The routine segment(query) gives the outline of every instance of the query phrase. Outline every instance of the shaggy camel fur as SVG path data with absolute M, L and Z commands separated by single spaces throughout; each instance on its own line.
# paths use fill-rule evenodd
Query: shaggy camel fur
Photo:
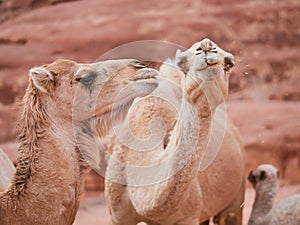
M 273 207 L 274 200 L 279 189 L 279 179 L 278 181 L 279 174 L 278 170 L 273 166 L 269 164 L 265 164 L 258 166 L 255 170 L 250 172 L 248 179 L 253 185 L 255 189 L 256 193 L 255 200 L 253 206 L 251 215 L 248 224 L 251 225 L 300 225 L 300 194 L 295 195 L 287 198 L 280 202 L 277 206 Z
M 82 174 L 87 167 L 81 155 L 85 150 L 85 142 L 86 136 L 97 138 L 107 132 L 110 124 L 109 115 L 112 110 L 117 114 L 124 118 L 135 97 L 145 96 L 153 91 L 158 85 L 155 78 L 157 71 L 147 68 L 135 60 L 119 60 L 99 62 L 91 64 L 79 64 L 75 62 L 66 60 L 58 60 L 53 63 L 41 67 L 30 69 L 29 83 L 23 101 L 22 111 L 19 122 L 19 157 L 17 161 L 16 171 L 12 183 L 8 189 L 0 194 L 0 225 L 7 225 L 69 225 L 73 223 L 79 204 L 79 197 L 82 191 Z M 114 98 L 119 95 L 120 100 L 114 104 Z M 74 126 L 74 123 L 82 124 L 81 128 Z M 96 135 L 92 129 L 94 125 L 97 129 Z M 76 129 L 83 131 L 76 133 Z M 126 90 L 118 94 L 122 89 Z
M 8 188 L 12 181 L 13 176 L 15 172 L 15 168 L 11 161 L 5 153 L 0 148 L 0 192 L 2 192 Z
M 236 130 L 231 123 L 227 121 L 224 109 L 218 107 L 223 101 L 228 92 L 228 73 L 233 64 L 233 56 L 219 48 L 211 40 L 206 39 L 195 44 L 185 52 L 178 52 L 175 62 L 164 63 L 160 72 L 160 85 L 152 95 L 137 102 L 132 108 L 126 123 L 122 125 L 122 129 L 115 129 L 115 136 L 111 144 L 105 183 L 105 193 L 111 217 L 110 224 L 123 225 L 134 225 L 141 221 L 151 224 L 161 224 L 165 225 L 184 224 L 195 225 L 206 221 L 211 217 L 219 214 L 214 220 L 220 224 L 241 224 L 242 218 L 242 205 L 244 197 L 244 159 L 243 148 Z M 158 92 L 161 97 L 154 97 Z M 181 85 L 177 84 L 181 78 Z

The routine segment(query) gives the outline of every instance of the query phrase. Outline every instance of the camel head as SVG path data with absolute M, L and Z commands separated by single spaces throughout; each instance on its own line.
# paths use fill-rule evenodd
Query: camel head
M 95 118 L 104 123 L 102 119 L 108 115 L 113 111 L 118 115 L 125 116 L 134 98 L 148 95 L 157 87 L 158 83 L 156 79 L 157 71 L 153 69 L 147 68 L 139 61 L 131 59 L 129 60 L 113 60 L 93 63 L 91 64 L 79 64 L 75 62 L 67 60 L 58 60 L 50 64 L 35 68 L 30 70 L 30 87 L 47 107 L 51 118 L 59 118 L 65 122 L 78 121 L 84 121 L 91 118 Z M 103 134 L 107 131 L 103 129 Z
M 201 93 L 195 93 L 197 86 L 203 86 L 211 87 L 205 84 L 217 83 L 218 88 L 221 92 L 217 91 L 221 96 L 216 96 L 217 94 L 215 90 L 210 90 L 215 92 L 213 97 L 217 97 L 221 102 L 228 94 L 229 77 L 229 73 L 231 69 L 234 65 L 234 59 L 233 55 L 225 51 L 218 47 L 215 43 L 210 40 L 206 38 L 206 39 L 196 43 L 190 48 L 183 52 L 178 51 L 176 55 L 177 64 L 185 75 L 184 80 L 183 86 L 186 92 L 190 95 L 200 96 Z M 197 90 L 201 92 L 201 88 Z
M 279 171 L 273 165 L 267 164 L 263 164 L 259 166 L 254 170 L 249 173 L 248 178 L 249 182 L 253 184 L 253 185 L 256 189 L 268 191 L 273 187 L 277 186 L 278 185 Z

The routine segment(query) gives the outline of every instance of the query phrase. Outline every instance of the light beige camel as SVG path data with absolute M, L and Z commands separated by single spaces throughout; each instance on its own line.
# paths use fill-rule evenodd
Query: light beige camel
M 12 181 L 13 176 L 15 172 L 15 168 L 13 164 L 6 154 L 4 153 L 2 149 L 0 149 L 0 192 L 1 192 L 7 189 L 11 183 Z
M 22 111 L 19 122 L 19 157 L 17 161 L 16 170 L 12 183 L 6 191 L 0 193 L 0 225 L 7 225 L 69 225 L 73 223 L 79 204 L 79 197 L 82 191 L 82 174 L 87 166 L 81 155 L 90 147 L 85 145 L 86 140 L 106 133 L 111 123 L 108 115 L 112 110 L 123 118 L 135 97 L 144 96 L 152 92 L 157 87 L 157 81 L 152 77 L 158 74 L 155 70 L 146 68 L 135 60 L 123 60 L 107 61 L 90 64 L 79 64 L 75 62 L 66 60 L 58 60 L 53 63 L 41 67 L 30 69 L 29 83 L 23 101 Z M 92 126 L 99 127 L 97 135 L 93 134 Z M 114 103 L 115 96 L 120 92 L 119 101 Z M 76 123 L 83 125 L 79 127 Z
M 248 225 L 300 225 L 300 194 L 294 195 L 287 198 L 283 200 L 277 205 L 273 208 L 274 201 L 277 193 L 279 189 L 279 173 L 277 169 L 272 165 L 268 164 L 259 165 L 255 170 L 250 172 L 248 179 L 253 185 L 255 189 L 256 193 L 255 199 L 252 210 Z
M 122 125 L 122 129 L 115 129 L 115 135 L 111 144 L 105 183 L 105 193 L 111 217 L 110 224 L 127 225 L 132 225 L 142 221 L 148 224 L 160 224 L 167 225 L 182 224 L 197 225 L 201 222 L 205 223 L 210 217 L 215 216 L 215 223 L 231 225 L 242 223 L 242 208 L 244 197 L 244 157 L 243 148 L 238 133 L 231 123 L 227 120 L 225 111 L 220 105 L 228 92 L 228 72 L 233 65 L 233 59 L 232 55 L 222 50 L 209 40 L 205 39 L 195 44 L 185 52 L 178 52 L 175 62 L 163 63 L 160 72 L 160 84 L 154 93 L 138 102 L 132 108 L 126 123 Z M 159 139 L 162 131 L 166 132 L 163 138 Z M 159 93 L 160 98 L 155 97 L 155 93 Z M 160 119 L 165 122 L 162 127 Z M 182 83 L 178 85 L 181 76 Z

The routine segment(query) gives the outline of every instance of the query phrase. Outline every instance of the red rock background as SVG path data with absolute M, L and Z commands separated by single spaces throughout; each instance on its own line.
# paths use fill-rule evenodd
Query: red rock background
M 119 45 L 138 40 L 161 40 L 173 42 L 185 47 L 189 46 L 205 37 L 209 37 L 225 49 L 233 53 L 236 59 L 236 66 L 232 74 L 230 84 L 231 93 L 227 103 L 230 116 L 240 130 L 246 147 L 247 172 L 262 163 L 274 163 L 281 171 L 282 184 L 295 184 L 300 183 L 300 56 L 300 2 L 296 0 L 242 0 L 184 0 L 180 1 L 170 0 L 163 1 L 159 0 L 140 1 L 136 0 L 120 0 L 110 1 L 88 0 L 71 1 L 59 0 L 0 0 L 0 146 L 14 159 L 16 155 L 15 134 L 15 123 L 17 115 L 17 103 L 24 93 L 28 76 L 27 72 L 31 67 L 49 63 L 58 58 L 67 58 L 81 62 L 91 62 L 107 51 Z M 87 189 L 98 190 L 102 188 L 96 175 L 90 175 L 86 184 Z

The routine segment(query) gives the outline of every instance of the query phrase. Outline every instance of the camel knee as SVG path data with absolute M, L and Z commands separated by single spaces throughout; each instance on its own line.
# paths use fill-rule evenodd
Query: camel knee
M 232 212 L 228 212 L 223 214 L 222 214 L 215 217 L 214 218 L 213 220 L 214 224 L 223 225 L 241 225 L 241 220 L 239 219 L 239 215 L 236 213 Z
M 237 225 L 237 215 L 234 213 L 228 213 L 225 218 L 225 225 Z

